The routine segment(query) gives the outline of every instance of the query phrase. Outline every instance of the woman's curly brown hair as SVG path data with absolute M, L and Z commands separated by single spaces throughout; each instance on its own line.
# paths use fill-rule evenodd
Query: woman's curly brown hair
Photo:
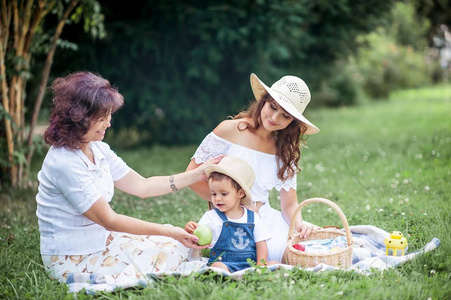
M 98 75 L 88 72 L 77 72 L 64 77 L 55 79 L 51 86 L 53 93 L 53 108 L 49 119 L 50 123 L 44 134 L 45 143 L 58 147 L 66 147 L 70 149 L 79 149 L 83 142 L 83 137 L 88 131 L 92 122 L 113 113 L 122 107 L 124 101 L 123 97 L 118 90 L 110 85 L 109 81 Z
M 278 165 L 278 179 L 285 180 L 292 177 L 301 171 L 298 165 L 301 157 L 300 146 L 300 141 L 305 142 L 304 135 L 307 128 L 302 122 L 294 118 L 293 121 L 283 130 L 276 131 L 275 136 L 276 154 Z M 252 118 L 255 124 L 255 126 L 243 121 L 239 123 L 238 128 L 240 130 L 246 130 L 255 131 L 262 125 L 261 116 L 261 112 L 265 103 L 270 102 L 268 103 L 276 102 L 268 93 L 262 96 L 261 100 L 252 102 L 248 109 L 237 114 L 233 119 L 240 119 L 245 117 Z

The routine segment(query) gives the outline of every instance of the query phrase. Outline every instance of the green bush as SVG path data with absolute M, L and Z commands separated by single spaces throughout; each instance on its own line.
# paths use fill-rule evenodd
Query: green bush
M 340 59 L 331 69 L 331 73 L 330 77 L 323 81 L 322 81 L 320 86 L 315 92 L 313 97 L 312 106 L 327 106 L 334 107 L 354 105 L 359 97 L 361 97 L 363 79 L 355 64 L 350 64 L 346 61 Z
M 363 89 L 370 96 L 374 98 L 382 98 L 388 96 L 391 91 L 402 88 L 410 88 L 423 86 L 431 83 L 432 73 L 432 67 L 427 63 L 424 53 L 416 51 L 410 46 L 403 46 L 398 44 L 389 37 L 381 32 L 375 32 L 361 38 L 370 45 L 360 50 L 355 60 L 357 67 L 360 72 L 363 79 Z
M 105 140 L 112 148 L 130 148 L 139 146 L 142 140 L 146 140 L 148 137 L 148 131 L 141 132 L 134 126 L 129 127 L 123 127 L 118 129 L 110 128 L 108 131 L 108 135 L 106 135 Z
M 426 58 L 426 54 L 427 48 L 425 36 L 430 24 L 425 20 L 416 20 L 413 6 L 403 3 L 398 3 L 392 8 L 390 22 L 384 27 L 380 27 L 375 31 L 367 35 L 358 37 L 358 41 L 363 45 L 355 56 L 350 59 L 350 68 L 357 69 L 361 76 L 364 91 L 372 98 L 383 98 L 388 96 L 391 91 L 402 88 L 410 88 L 422 86 L 430 84 L 432 79 L 434 67 Z

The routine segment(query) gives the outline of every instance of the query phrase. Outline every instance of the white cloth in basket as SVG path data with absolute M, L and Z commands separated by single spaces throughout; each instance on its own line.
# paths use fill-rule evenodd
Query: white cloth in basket
M 318 254 L 331 253 L 332 249 L 337 247 L 342 248 L 346 248 L 347 246 L 347 241 L 345 236 L 338 236 L 340 237 L 326 239 L 316 240 L 309 240 L 300 242 L 299 244 L 303 245 L 305 248 L 304 252 L 310 254 Z

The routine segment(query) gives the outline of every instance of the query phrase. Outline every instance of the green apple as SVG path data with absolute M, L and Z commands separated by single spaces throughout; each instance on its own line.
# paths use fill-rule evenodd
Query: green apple
M 212 238 L 213 236 L 212 231 L 210 227 L 206 225 L 200 225 L 194 230 L 193 234 L 199 238 L 198 243 L 201 246 L 210 244 L 212 242 Z

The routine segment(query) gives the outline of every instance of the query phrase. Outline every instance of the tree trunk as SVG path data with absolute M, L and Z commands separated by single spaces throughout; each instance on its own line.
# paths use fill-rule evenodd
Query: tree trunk
M 1 138 L 5 140 L 7 147 L 2 153 L 5 157 L 0 158 L 4 165 L 9 177 L 7 180 L 14 186 L 22 184 L 23 179 L 27 179 L 31 161 L 34 151 L 33 136 L 43 100 L 58 41 L 65 25 L 75 8 L 80 4 L 81 0 L 0 0 L 0 92 L 2 112 L 0 118 L 4 118 L 5 131 L 2 124 Z M 25 128 L 28 123 L 25 118 L 25 104 L 27 79 L 26 73 L 30 71 L 30 63 L 33 53 L 31 45 L 37 30 L 43 22 L 45 16 L 58 6 L 58 12 L 61 4 L 63 11 L 62 17 L 58 17 L 55 32 L 50 43 L 50 48 L 47 52 L 37 96 L 29 107 L 33 106 L 33 111 L 29 126 L 29 130 L 26 136 Z M 84 22 L 88 27 L 96 25 L 97 21 L 101 23 L 100 19 L 90 20 L 92 23 Z M 95 5 L 99 5 L 96 0 L 84 0 Z M 99 11 L 93 10 L 92 15 L 98 15 Z M 14 56 L 12 61 L 5 59 L 10 56 Z
M 2 104 L 5 111 L 4 123 L 5 123 L 6 138 L 8 153 L 8 161 L 11 166 L 10 170 L 11 182 L 12 186 L 17 184 L 16 178 L 17 180 L 17 169 L 13 165 L 14 142 L 12 126 L 11 122 L 10 105 L 9 106 L 10 99 L 8 95 L 9 90 L 8 88 L 6 75 L 5 62 L 5 57 L 9 36 L 9 29 L 11 20 L 12 10 L 11 6 L 6 6 L 5 0 L 2 0 L 2 9 L 0 25 L 0 68 L 1 84 Z
M 6 114 L 4 118 L 5 124 L 8 153 L 8 160 L 12 165 L 13 159 L 14 146 L 12 128 L 11 123 L 9 117 L 9 104 L 8 91 L 8 87 L 6 83 L 6 73 L 5 68 L 4 55 L 3 44 L 0 44 L 0 76 L 5 79 L 1 81 L 2 103 Z M 12 167 L 10 173 L 13 185 L 17 182 L 13 181 L 16 177 L 14 175 Z
M 77 5 L 81 0 L 72 0 L 69 4 L 64 13 L 58 24 L 53 37 L 50 50 L 48 53 L 45 63 L 39 88 L 37 97 L 36 98 L 32 118 L 30 124 L 30 128 L 28 136 L 27 147 L 28 152 L 27 155 L 27 164 L 30 165 L 32 157 L 34 153 L 33 144 L 33 136 L 39 114 L 44 96 L 51 67 L 53 63 L 53 60 L 58 40 L 61 34 L 66 21 L 72 11 Z

